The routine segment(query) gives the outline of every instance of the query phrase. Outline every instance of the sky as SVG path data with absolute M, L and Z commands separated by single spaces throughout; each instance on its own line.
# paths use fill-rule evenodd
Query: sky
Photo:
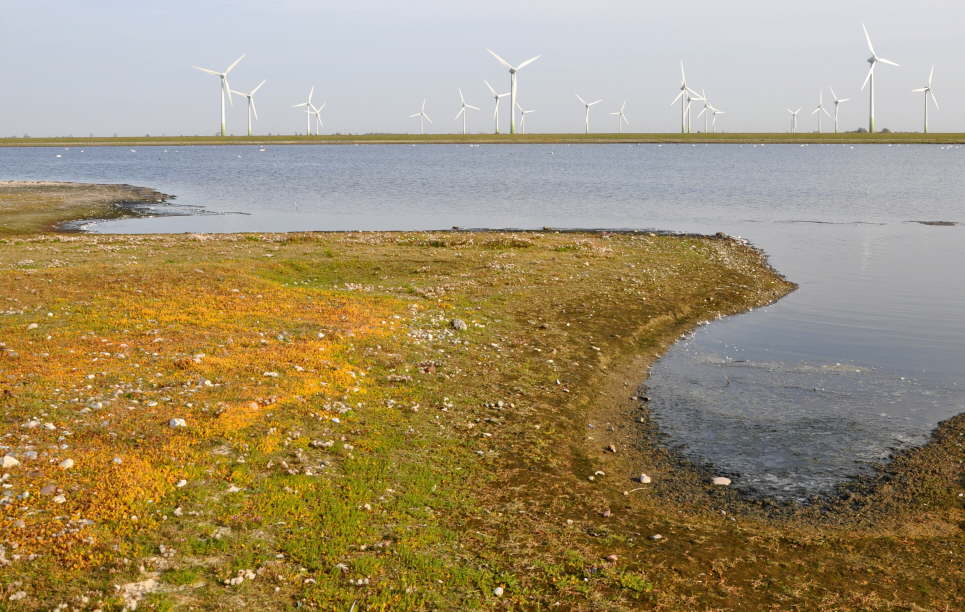
M 719 117 L 724 131 L 787 131 L 791 120 L 785 109 L 803 107 L 798 131 L 815 131 L 819 89 L 830 111 L 828 86 L 851 101 L 841 105 L 841 129 L 867 125 L 867 93 L 858 91 L 866 75 L 868 53 L 860 25 L 866 23 L 879 55 L 901 63 L 901 67 L 879 66 L 877 85 L 878 127 L 917 132 L 922 124 L 922 96 L 909 91 L 926 83 L 930 65 L 935 64 L 934 90 L 942 109 L 929 112 L 932 132 L 965 130 L 965 36 L 965 2 L 930 0 L 817 0 L 795 2 L 755 0 L 669 2 L 652 0 L 554 0 L 463 2 L 448 0 L 355 0 L 351 2 L 318 0 L 158 0 L 151 2 L 100 0 L 1 0 L 0 31 L 0 136 L 211 135 L 220 126 L 218 78 L 192 69 L 192 64 L 222 70 L 244 52 L 247 56 L 230 75 L 232 88 L 246 91 L 267 78 L 257 97 L 256 133 L 292 133 L 305 131 L 305 115 L 292 107 L 316 87 L 315 103 L 326 102 L 323 133 L 418 132 L 418 121 L 409 117 L 426 97 L 431 133 L 460 131 L 458 87 L 482 111 L 471 113 L 470 131 L 492 131 L 493 102 L 482 80 L 508 91 L 509 73 L 485 51 L 489 47 L 514 64 L 538 54 L 543 57 L 519 73 L 520 104 L 536 110 L 526 121 L 530 132 L 582 132 L 584 111 L 575 94 L 605 101 L 592 109 L 592 131 L 616 131 L 616 118 L 610 115 L 625 99 L 632 132 L 679 132 L 679 108 L 670 105 L 680 86 L 679 61 L 686 62 L 688 86 L 705 91 L 713 104 L 727 113 Z M 228 112 L 228 132 L 242 135 L 246 129 L 245 100 L 236 97 Z

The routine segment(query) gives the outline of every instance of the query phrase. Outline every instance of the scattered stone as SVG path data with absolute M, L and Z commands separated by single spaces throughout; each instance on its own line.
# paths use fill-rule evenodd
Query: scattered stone
M 458 331 L 463 331 L 469 328 L 466 322 L 460 319 L 453 319 L 450 324 L 452 328 Z
M 665 538 L 660 534 L 654 534 L 649 537 L 653 541 L 659 541 Z
M 54 495 L 57 491 L 56 485 L 48 484 L 40 489 L 40 494 L 45 496 L 49 496 Z
M 8 596 L 8 601 L 17 601 L 23 599 L 27 597 L 27 593 L 24 591 L 18 591 Z
M 241 491 L 242 489 L 241 488 L 236 486 L 237 485 L 231 485 L 227 490 L 228 493 L 236 493 Z
M 642 484 L 647 484 L 651 483 L 652 480 L 650 476 L 645 473 L 641 473 L 637 479 L 637 481 L 641 483 Z
M 6 469 L 14 467 L 20 465 L 20 461 L 14 457 L 10 455 L 4 455 L 2 459 L 2 468 Z
M 187 485 L 188 481 L 184 479 L 180 479 L 175 485 L 177 488 L 181 488 Z
M 716 486 L 728 486 L 732 483 L 731 479 L 726 477 L 721 476 L 717 476 L 712 478 L 711 483 Z
M 610 554 L 605 557 L 605 560 L 609 562 L 615 562 L 619 559 L 618 555 L 614 554 Z
M 605 518 L 608 518 L 612 516 L 612 511 L 608 508 L 601 512 L 601 516 Z
M 616 453 L 617 449 L 615 445 L 614 444 L 610 444 L 606 446 L 605 450 L 608 452 L 612 453 Z
M 62 504 L 66 502 L 66 498 L 64 494 L 60 494 L 52 498 L 53 503 Z
M 27 330 L 34 330 L 39 328 L 39 324 L 35 323 L 31 323 L 27 326 Z
M 176 428 L 187 427 L 186 419 L 181 418 L 172 418 L 167 424 L 172 428 Z
M 497 586 L 493 591 L 494 596 L 499 597 L 501 597 L 504 593 L 504 587 L 500 586 Z
M 122 458 L 118 456 L 115 456 L 112 460 L 112 464 L 119 465 L 123 463 L 123 462 Z
M 58 464 L 61 469 L 66 470 L 72 468 L 75 464 L 74 459 L 68 458 Z

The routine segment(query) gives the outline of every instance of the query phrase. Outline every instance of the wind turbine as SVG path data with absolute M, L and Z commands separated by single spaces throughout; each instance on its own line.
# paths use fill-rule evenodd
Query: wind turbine
M 480 110 L 479 108 L 466 102 L 461 89 L 458 90 L 461 102 L 461 107 L 459 112 L 454 119 L 458 120 L 461 116 L 463 119 L 463 133 L 464 135 L 468 134 L 468 122 L 469 110 Z
M 525 135 L 525 120 L 527 115 L 536 111 L 533 109 L 525 110 L 517 104 L 516 107 L 520 112 L 520 133 Z
M 226 136 L 226 119 L 225 98 L 227 94 L 229 104 L 233 104 L 231 96 L 231 92 L 227 77 L 228 73 L 236 67 L 244 58 L 246 54 L 243 54 L 222 72 L 196 66 L 192 66 L 197 70 L 218 76 L 220 80 L 220 113 L 221 118 L 220 131 L 221 136 Z
M 818 118 L 818 134 L 822 133 L 822 113 L 830 118 L 831 116 L 823 106 L 823 90 L 819 90 L 819 103 L 817 107 L 812 111 L 812 114 L 817 114 Z
M 795 134 L 797 125 L 797 118 L 802 109 L 798 108 L 797 110 L 786 109 L 791 116 L 791 134 Z
M 838 98 L 834 92 L 833 88 L 829 87 L 833 99 L 834 107 L 834 133 L 838 133 L 838 125 L 839 105 L 850 100 L 850 98 Z
M 504 59 L 491 50 L 486 50 L 499 62 L 509 69 L 510 75 L 510 79 L 511 109 L 517 107 L 517 75 L 518 71 L 539 59 L 540 55 L 531 58 L 523 62 L 517 66 L 513 66 Z M 511 113 L 510 135 L 515 133 L 515 113 Z
M 713 133 L 717 132 L 716 124 L 718 115 L 725 114 L 727 112 L 711 107 L 712 119 L 711 124 Z
M 687 133 L 687 128 L 686 115 L 689 103 L 687 98 L 691 95 L 695 96 L 699 96 L 698 93 L 687 87 L 683 61 L 680 62 L 681 74 L 681 81 L 680 90 L 678 94 L 671 103 L 672 107 L 679 99 L 681 103 L 681 133 Z
M 495 134 L 499 134 L 499 115 L 500 99 L 511 94 L 508 92 L 500 94 L 488 82 L 484 80 L 485 84 L 490 91 L 494 98 L 494 111 L 493 115 L 495 124 Z M 513 109 L 511 106 L 511 114 L 513 113 Z
M 924 103 L 924 133 L 928 134 L 928 98 L 930 96 L 937 110 L 940 108 L 936 98 L 932 90 L 932 84 L 934 71 L 934 67 L 933 65 L 930 71 L 927 85 L 925 87 L 913 89 L 912 92 L 917 93 L 923 93 Z
M 425 109 L 426 103 L 426 99 L 423 99 L 420 111 L 409 116 L 411 118 L 420 118 L 420 133 L 424 135 L 424 122 L 427 121 L 431 124 L 432 122 L 431 118 L 426 114 Z
M 314 86 L 312 86 L 308 95 L 306 102 L 293 105 L 293 108 L 300 108 L 304 107 L 305 109 L 307 121 L 307 130 L 306 134 L 310 136 L 311 134 L 311 124 L 312 110 L 314 107 L 312 103 L 312 99 L 314 92 Z
M 310 114 L 314 116 L 316 120 L 316 125 L 315 134 L 316 136 L 320 135 L 320 128 L 322 127 L 323 123 L 321 119 L 321 113 L 325 108 L 327 106 L 327 102 L 323 102 L 321 106 L 317 108 L 313 106 L 310 107 Z
M 703 114 L 704 118 L 704 133 L 708 133 L 708 120 L 711 114 L 713 107 L 708 100 L 704 90 L 702 90 L 700 94 L 704 105 L 700 112 L 697 116 L 698 120 Z
M 624 101 L 618 111 L 609 113 L 611 115 L 617 117 L 618 127 L 618 133 L 622 133 L 622 129 L 624 122 L 629 127 L 629 121 L 625 114 L 626 101 Z
M 880 62 L 888 65 L 899 66 L 896 62 L 880 57 L 876 54 L 869 34 L 864 24 L 862 26 L 869 50 L 872 55 L 867 61 L 870 65 L 868 73 L 861 89 L 863 91 L 870 81 L 869 110 L 869 133 L 874 133 L 876 129 L 875 104 L 875 87 L 874 74 L 876 65 Z
M 701 94 L 697 94 L 696 92 L 688 92 L 686 99 L 686 111 L 687 133 L 692 133 L 692 114 L 691 109 L 693 101 L 703 101 L 704 99 Z
M 248 105 L 248 129 L 247 134 L 250 138 L 252 135 L 252 114 L 257 120 L 257 111 L 254 102 L 254 94 L 264 85 L 266 81 L 262 80 L 257 86 L 248 93 L 233 90 L 231 92 L 247 99 Z
M 590 108 L 595 105 L 603 101 L 601 98 L 592 102 L 587 102 L 577 93 L 576 96 L 582 105 L 583 104 L 585 107 L 585 133 L 589 134 L 590 122 Z

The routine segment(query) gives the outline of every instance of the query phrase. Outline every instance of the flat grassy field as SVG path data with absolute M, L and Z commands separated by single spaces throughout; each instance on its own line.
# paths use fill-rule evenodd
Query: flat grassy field
M 901 456 L 877 478 L 857 484 L 835 499 L 805 507 L 781 507 L 747 501 L 659 445 L 639 385 L 653 359 L 681 334 L 706 321 L 772 302 L 793 289 L 756 250 L 727 237 L 545 232 L 329 233 L 148 236 L 108 236 L 27 232 L 0 235 L 0 521 L 0 609 L 374 610 L 466 609 L 671 610 L 950 610 L 964 607 L 962 520 L 963 417 L 945 423 L 929 446 Z
M 49 147 L 136 146 L 248 145 L 317 144 L 504 144 L 659 143 L 820 144 L 965 144 L 965 133 L 924 134 L 920 133 L 821 133 L 770 133 L 698 133 L 685 135 L 677 133 L 643 134 L 639 133 L 543 134 L 468 134 L 346 134 L 311 136 L 278 135 L 266 136 L 181 136 L 64 138 L 0 138 L 0 146 L 13 147 L 40 146 Z

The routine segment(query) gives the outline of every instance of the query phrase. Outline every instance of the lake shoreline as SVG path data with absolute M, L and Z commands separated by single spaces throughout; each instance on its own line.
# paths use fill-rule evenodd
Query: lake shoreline
M 930 444 L 897 457 L 890 479 L 831 508 L 808 507 L 788 516 L 707 481 L 712 474 L 681 463 L 663 446 L 639 396 L 648 366 L 682 335 L 705 322 L 770 304 L 795 288 L 769 265 L 764 253 L 734 238 L 640 232 L 325 232 L 167 235 L 19 234 L 0 241 L 0 282 L 19 307 L 4 319 L 4 352 L 24 379 L 1 398 L 6 426 L 25 432 L 41 450 L 68 426 L 76 468 L 26 459 L 9 484 L 33 495 L 0 509 L 0 541 L 20 554 L 50 549 L 84 569 L 46 568 L 46 575 L 20 559 L 8 569 L 43 593 L 68 592 L 79 574 L 109 599 L 109 583 L 155 580 L 153 596 L 180 606 L 220 601 L 236 570 L 253 572 L 242 598 L 250 606 L 281 600 L 406 608 L 550 605 L 561 600 L 575 609 L 691 606 L 724 608 L 798 604 L 860 609 L 866 595 L 893 604 L 932 606 L 961 598 L 946 575 L 962 562 L 932 563 L 957 549 L 955 492 L 963 417 L 939 427 Z M 96 521 L 61 540 L 33 541 L 28 535 L 60 533 L 54 517 L 65 512 Z M 44 376 L 88 399 L 87 413 L 50 395 Z M 882 579 L 859 587 L 845 569 L 858 562 Z M 104 483 L 109 514 L 85 493 L 92 477 Z M 56 429 L 22 428 L 41 411 Z M 49 481 L 62 486 L 63 507 L 48 502 Z M 121 405 L 109 383 L 131 379 Z M 221 561 L 227 551 L 242 551 L 245 566 Z M 707 576 L 726 577 L 728 589 L 717 589 Z M 495 586 L 506 585 L 505 600 L 490 599 Z M 157 373 L 154 391 L 137 372 Z M 23 437 L 5 451 L 23 455 Z M 191 402 L 169 401 L 187 388 Z M 110 550 L 123 544 L 124 560 Z

